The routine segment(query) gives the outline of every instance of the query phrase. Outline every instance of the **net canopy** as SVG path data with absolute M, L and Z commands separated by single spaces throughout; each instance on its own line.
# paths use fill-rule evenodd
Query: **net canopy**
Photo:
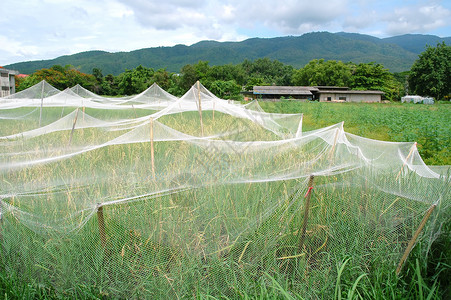
M 141 94 L 124 98 L 110 98 L 99 96 L 79 86 L 59 92 L 43 82 L 19 94 L 0 99 L 0 164 L 1 262 L 4 269 L 17 274 L 25 281 L 51 287 L 58 293 L 65 294 L 81 286 L 96 286 L 112 297 L 190 297 L 198 292 L 233 298 L 240 289 L 259 290 L 255 283 L 266 274 L 291 282 L 293 291 L 314 297 L 333 291 L 336 262 L 350 254 L 363 271 L 368 272 L 374 265 L 385 264 L 395 268 L 427 210 L 434 209 L 429 225 L 423 230 L 429 244 L 440 234 L 440 226 L 449 214 L 449 172 L 444 168 L 431 168 L 424 164 L 414 143 L 400 143 L 372 140 L 345 132 L 342 123 L 308 132 L 302 132 L 302 114 L 266 113 L 255 101 L 245 105 L 218 98 L 198 82 L 181 98 L 170 95 L 155 84 Z

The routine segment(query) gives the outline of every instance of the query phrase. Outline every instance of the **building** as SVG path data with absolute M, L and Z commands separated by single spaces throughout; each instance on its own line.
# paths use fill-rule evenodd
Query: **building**
M 381 102 L 384 92 L 380 91 L 363 91 L 351 90 L 347 87 L 323 86 L 308 87 L 296 86 L 254 86 L 253 91 L 253 99 L 272 100 L 274 101 L 282 99 L 305 100 L 318 100 L 322 102 Z
M 279 100 L 284 98 L 300 100 L 313 100 L 313 92 L 317 92 L 317 89 L 313 87 L 291 86 L 253 86 L 253 98 L 256 99 L 256 98 L 266 100 Z
M 8 96 L 15 93 L 15 75 L 18 75 L 19 73 L 18 71 L 10 70 L 0 67 L 0 97 L 3 97 Z
M 323 87 L 317 87 L 318 91 L 316 95 L 318 100 L 321 102 L 378 102 L 382 102 L 382 97 L 385 93 L 381 91 L 369 90 L 351 90 L 346 87 Z

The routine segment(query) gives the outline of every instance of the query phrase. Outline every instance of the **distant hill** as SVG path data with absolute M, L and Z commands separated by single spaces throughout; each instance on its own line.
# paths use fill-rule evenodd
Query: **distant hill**
M 110 74 L 117 75 L 128 69 L 132 69 L 140 65 L 157 69 L 164 68 L 172 72 L 179 72 L 185 64 L 194 64 L 201 60 L 208 61 L 210 65 L 238 64 L 246 59 L 251 60 L 265 57 L 278 60 L 299 69 L 313 59 L 337 60 L 356 63 L 375 61 L 382 64 L 392 72 L 399 72 L 409 70 L 419 54 L 425 50 L 426 45 L 434 46 L 438 43 L 443 41 L 447 44 L 451 44 L 451 37 L 442 38 L 431 35 L 410 34 L 381 39 L 368 35 L 341 32 L 337 33 L 321 32 L 313 32 L 298 36 L 291 36 L 271 38 L 253 38 L 238 42 L 201 41 L 190 46 L 178 45 L 171 47 L 156 47 L 124 52 L 111 53 L 103 51 L 90 51 L 64 56 L 49 60 L 23 62 L 7 65 L 5 68 L 19 70 L 20 73 L 29 74 L 39 69 L 48 68 L 54 65 L 73 65 L 83 72 L 91 73 L 93 68 L 100 68 L 104 75 Z

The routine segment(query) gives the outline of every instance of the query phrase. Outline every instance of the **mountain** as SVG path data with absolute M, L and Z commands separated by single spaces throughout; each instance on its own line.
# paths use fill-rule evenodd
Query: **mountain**
M 109 74 L 117 75 L 128 69 L 132 69 L 140 65 L 157 69 L 164 68 L 172 72 L 179 72 L 185 64 L 194 64 L 201 60 L 208 61 L 210 65 L 238 64 L 246 59 L 251 60 L 265 57 L 278 60 L 299 69 L 313 59 L 338 60 L 355 63 L 372 62 L 381 63 L 392 72 L 399 72 L 409 70 L 414 62 L 427 45 L 435 46 L 439 42 L 451 43 L 451 37 L 442 38 L 431 35 L 410 34 L 381 39 L 373 36 L 354 33 L 345 33 L 313 32 L 298 36 L 291 36 L 271 38 L 253 38 L 238 42 L 201 41 L 190 46 L 182 45 L 176 45 L 172 47 L 156 47 L 124 52 L 113 53 L 102 51 L 90 51 L 64 56 L 49 60 L 23 62 L 7 65 L 6 68 L 17 70 L 21 73 L 28 74 L 43 68 L 48 68 L 54 65 L 73 65 L 81 71 L 87 73 L 91 73 L 93 68 L 100 68 L 104 75 Z

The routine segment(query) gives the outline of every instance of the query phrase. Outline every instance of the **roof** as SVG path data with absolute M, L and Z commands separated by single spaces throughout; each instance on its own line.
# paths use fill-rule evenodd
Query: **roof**
M 1 74 L 2 73 L 7 73 L 12 75 L 16 75 L 20 73 L 19 72 L 15 70 L 12 70 L 6 69 L 2 67 L 0 69 Z
M 255 94 L 286 95 L 312 95 L 312 91 L 317 91 L 318 89 L 313 87 L 291 86 L 254 86 L 253 89 L 253 93 Z

